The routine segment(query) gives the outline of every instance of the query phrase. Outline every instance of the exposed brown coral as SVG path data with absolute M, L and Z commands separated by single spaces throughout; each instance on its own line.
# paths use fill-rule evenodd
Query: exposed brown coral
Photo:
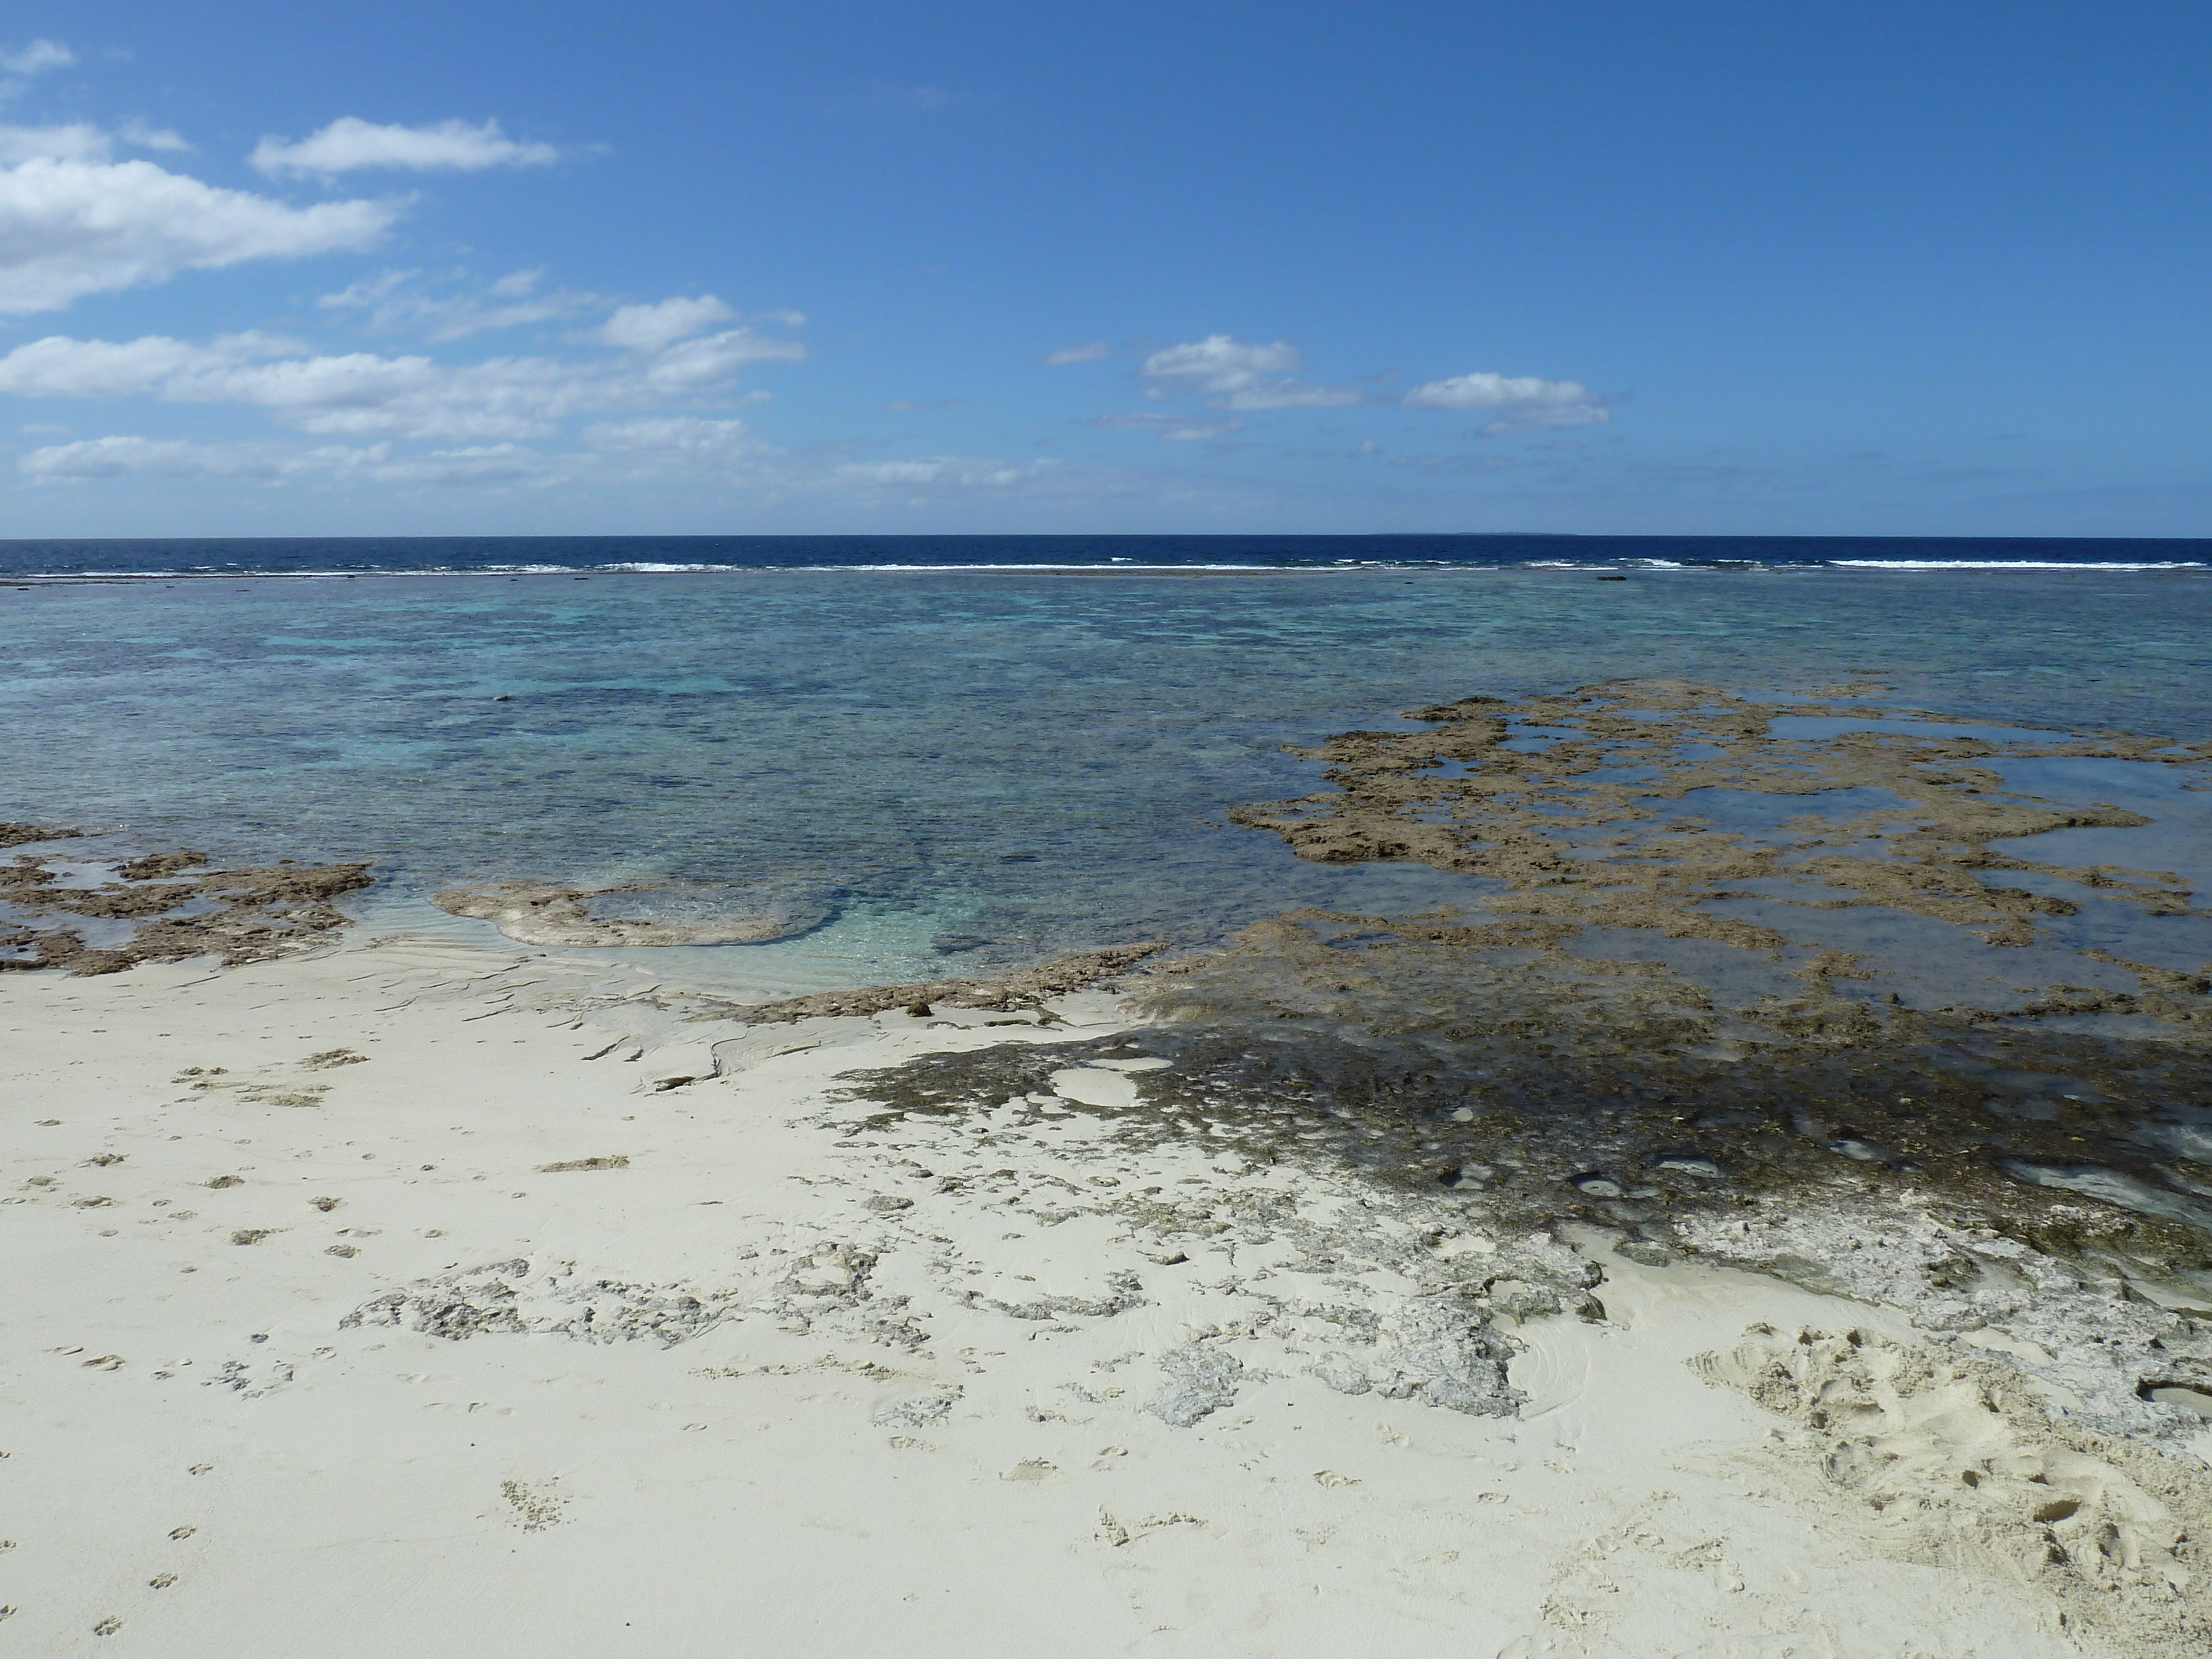
M 1816 910 L 1876 906 L 1953 924 L 1992 946 L 2046 944 L 2039 918 L 2075 914 L 2077 902 L 1983 876 L 2014 872 L 2075 884 L 2149 915 L 2206 915 L 2172 872 L 2034 862 L 1993 844 L 2063 829 L 2140 827 L 2152 820 L 2114 804 L 2065 805 L 2007 787 L 1989 759 L 2099 758 L 2202 767 L 2212 748 L 2128 734 L 2081 732 L 2001 740 L 1960 733 L 1955 718 L 1851 701 L 1758 701 L 1684 682 L 1614 682 L 1513 704 L 1479 696 L 1408 711 L 1427 730 L 1342 732 L 1297 754 L 1321 763 L 1328 792 L 1232 810 L 1232 822 L 1278 833 L 1301 857 L 1333 863 L 1406 859 L 1485 879 L 1487 939 L 1464 943 L 1499 945 L 1516 922 L 1525 942 L 1553 948 L 1588 927 L 1629 928 L 1773 954 L 1792 941 L 1775 927 L 1716 911 L 1717 900 L 1770 897 L 1753 884 L 1792 884 L 1789 903 Z M 1804 799 L 1808 811 L 1756 830 L 1723 827 L 1693 809 L 1693 791 Z M 1808 738 L 1773 735 L 1775 720 L 1806 716 L 1886 722 L 1886 727 Z M 1816 998 L 1838 977 L 1863 976 L 1851 953 L 1829 949 L 1797 970 Z M 2154 997 L 2128 997 L 2127 1010 L 2192 1025 L 2203 1013 L 2163 982 Z M 1885 790 L 1895 801 L 1837 814 L 1838 791 Z
M 0 933 L 0 969 L 62 969 L 81 975 L 121 972 L 143 962 L 175 962 L 212 954 L 227 965 L 267 958 L 306 947 L 349 921 L 331 901 L 374 882 L 363 863 L 306 866 L 289 862 L 213 871 L 178 879 L 164 879 L 207 861 L 201 853 L 154 854 L 111 865 L 113 878 L 91 888 L 66 884 L 42 860 L 25 855 L 0 868 L 0 896 L 38 921 Z M 125 941 L 94 945 L 63 917 L 139 923 Z M 28 840 L 57 838 L 49 831 Z

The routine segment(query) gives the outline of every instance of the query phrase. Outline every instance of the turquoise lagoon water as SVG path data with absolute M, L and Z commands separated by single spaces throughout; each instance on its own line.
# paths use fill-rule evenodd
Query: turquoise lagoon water
M 702 981 L 769 991 L 961 973 L 1145 937 L 1200 945 L 1295 904 L 1394 912 L 1468 898 L 1479 884 L 1419 866 L 1302 864 L 1273 836 L 1224 826 L 1227 808 L 1312 788 L 1316 769 L 1281 750 L 1349 727 L 1395 728 L 1396 710 L 1476 693 L 1513 697 L 1620 677 L 1682 678 L 1762 694 L 1872 676 L 1892 688 L 1879 700 L 2005 728 L 2113 727 L 2193 740 L 2212 735 L 2212 577 L 2191 546 L 2096 548 L 2053 560 L 2033 545 L 1858 544 L 1815 559 L 1793 544 L 1748 564 L 1698 564 L 1690 546 L 1527 547 L 1513 556 L 1346 556 L 1329 548 L 1113 544 L 997 548 L 988 565 L 939 550 L 856 544 L 806 569 L 705 558 L 574 558 L 478 544 L 353 559 L 378 575 L 228 576 L 222 568 L 343 571 L 349 560 L 325 543 L 276 556 L 250 544 L 6 549 L 0 609 L 0 817 L 86 824 L 150 847 L 190 843 L 228 857 L 367 858 L 381 879 L 362 905 L 370 923 L 495 933 L 433 909 L 423 896 L 445 884 L 530 877 L 591 887 L 650 880 L 678 884 L 637 902 L 673 915 L 741 904 L 762 885 L 802 891 L 824 920 L 812 933 L 769 945 L 637 953 Z M 2176 862 L 2203 860 L 2203 819 L 2164 776 L 2151 789 Z M 2124 778 L 2101 780 L 2099 799 L 2124 799 Z

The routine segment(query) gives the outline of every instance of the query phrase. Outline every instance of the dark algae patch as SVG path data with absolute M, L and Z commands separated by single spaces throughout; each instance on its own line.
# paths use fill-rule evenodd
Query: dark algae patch
M 2212 939 L 2198 897 L 2172 870 L 2035 857 L 2035 837 L 2056 830 L 2138 830 L 2154 819 L 2094 793 L 2119 762 L 2185 791 L 2203 788 L 2212 744 L 2130 734 L 1997 728 L 1872 701 L 1871 684 L 1764 701 L 1678 681 L 1609 684 L 1515 703 L 1480 696 L 1407 711 L 1417 730 L 1344 732 L 1299 754 L 1321 764 L 1324 791 L 1234 811 L 1310 860 L 1414 860 L 1474 877 L 1466 907 L 1408 918 L 1299 910 L 1247 929 L 1225 950 L 1151 975 L 1143 997 L 1179 1025 L 1221 1031 L 1210 1062 L 1391 1123 L 1375 1142 L 1453 1182 L 1519 1182 L 1663 1244 L 1671 1213 L 1762 1188 L 1828 1180 L 1930 1188 L 1996 1209 L 2038 1236 L 2120 1238 L 2199 1266 L 2212 1215 L 2212 963 L 2187 960 Z M 2042 794 L 2007 784 L 2021 762 L 2039 763 Z
M 1251 1159 L 1348 1161 L 1423 1214 L 1442 1200 L 1505 1234 L 1597 1226 L 1636 1261 L 1714 1258 L 1905 1310 L 1930 1330 L 1999 1332 L 2052 1358 L 2034 1364 L 2118 1425 L 2212 1393 L 2212 930 L 2152 811 L 2163 799 L 2183 828 L 2212 763 L 2212 744 L 2124 733 L 1997 728 L 1881 702 L 1870 684 L 1764 700 L 1673 682 L 1609 684 L 1513 703 L 1479 696 L 1410 711 L 1413 729 L 1345 732 L 1298 753 L 1320 764 L 1322 790 L 1232 813 L 1315 860 L 1413 860 L 1469 877 L 1464 903 L 1411 916 L 1298 909 L 1247 927 L 1221 949 L 1139 967 L 1122 987 L 1152 1022 L 1089 1044 L 1008 1044 L 854 1076 L 854 1097 L 892 1115 L 1029 1108 L 1059 1066 L 1141 1060 L 1121 1133 L 1206 1140 Z M 2057 830 L 2100 834 L 2094 863 L 2034 840 Z

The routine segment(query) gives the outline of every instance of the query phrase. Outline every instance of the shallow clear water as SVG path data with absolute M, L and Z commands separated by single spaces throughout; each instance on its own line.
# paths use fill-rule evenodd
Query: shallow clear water
M 491 933 L 432 911 L 420 896 L 443 884 L 535 876 L 584 886 L 651 878 L 795 884 L 828 908 L 829 923 L 804 939 L 662 955 L 669 969 L 763 986 L 940 975 L 1146 936 L 1199 942 L 1294 904 L 1400 912 L 1472 896 L 1475 883 L 1420 866 L 1301 863 L 1275 837 L 1221 826 L 1226 808 L 1313 787 L 1318 769 L 1280 750 L 1350 727 L 1396 726 L 1395 710 L 1477 692 L 1511 697 L 1617 677 L 1668 676 L 1765 692 L 1880 676 L 1885 701 L 2007 727 L 2116 726 L 2192 739 L 2212 732 L 2212 576 L 2185 571 L 1644 570 L 1623 583 L 1527 565 L 1208 574 L 760 569 L 714 572 L 53 583 L 0 588 L 0 817 L 85 823 L 234 856 L 368 857 L 386 879 L 367 902 L 372 916 Z M 2202 847 L 2201 794 L 2166 800 L 2183 842 Z M 2124 799 L 2124 780 L 2104 775 L 2100 798 Z

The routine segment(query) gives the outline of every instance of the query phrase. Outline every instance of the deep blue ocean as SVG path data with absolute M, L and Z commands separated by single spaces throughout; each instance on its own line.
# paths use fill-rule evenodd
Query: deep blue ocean
M 1424 534 L 1359 536 L 622 537 L 374 538 L 0 541 L 0 575 L 396 574 L 830 569 L 1096 568 L 1287 569 L 1369 566 L 1437 568 L 2202 568 L 2212 563 L 2212 540 L 1650 537 Z
M 368 859 L 382 878 L 363 903 L 371 922 L 495 934 L 432 908 L 423 896 L 442 884 L 532 877 L 580 886 L 664 880 L 672 907 L 767 881 L 805 889 L 826 921 L 804 939 L 680 952 L 684 973 L 766 989 L 959 973 L 1142 936 L 1201 943 L 1297 903 L 1396 911 L 1466 898 L 1468 880 L 1419 866 L 1301 863 L 1273 836 L 1224 825 L 1230 807 L 1313 788 L 1318 769 L 1283 751 L 1340 730 L 1397 726 L 1400 709 L 1474 694 L 1514 697 L 1620 677 L 1682 678 L 1753 693 L 1878 676 L 1896 703 L 2016 726 L 2118 727 L 2191 740 L 2212 735 L 2212 543 L 1396 536 L 1363 538 L 634 538 L 0 543 L 0 817 L 82 824 L 146 848 L 187 843 L 225 856 Z

